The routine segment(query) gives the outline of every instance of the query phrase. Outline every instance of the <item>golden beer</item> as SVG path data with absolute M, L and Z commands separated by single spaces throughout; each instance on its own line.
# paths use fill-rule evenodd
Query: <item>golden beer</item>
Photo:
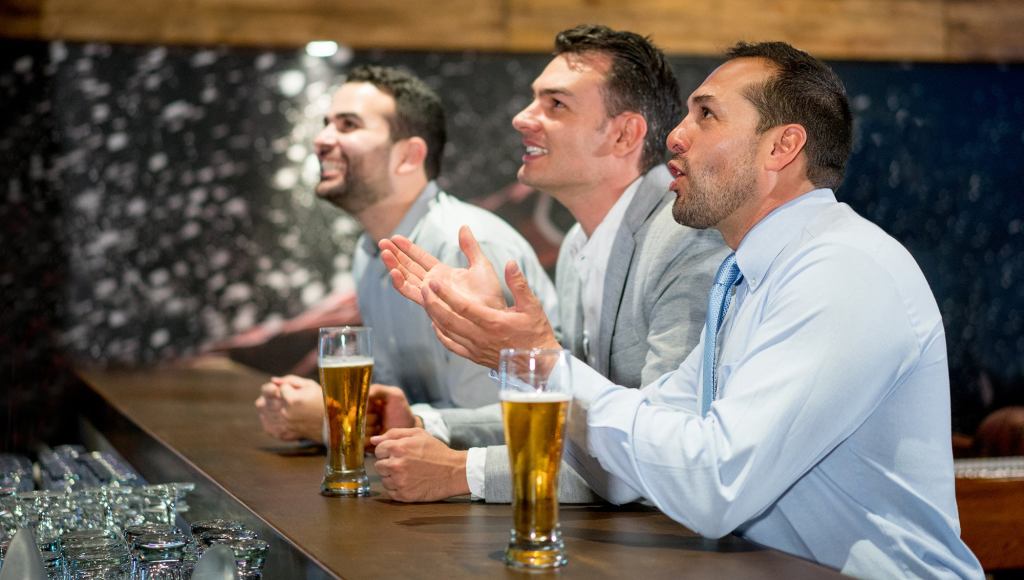
M 510 565 L 534 568 L 556 567 L 565 563 L 558 523 L 558 478 L 563 448 L 564 434 L 570 399 L 568 394 L 552 392 L 548 393 L 508 393 L 501 402 L 505 433 L 513 481 L 513 526 L 510 543 L 506 551 L 506 560 Z
M 322 385 L 328 433 L 328 458 L 321 490 L 324 495 L 365 495 L 369 493 L 368 482 L 364 468 L 364 436 L 369 388 L 373 366 L 373 358 L 357 356 L 341 358 L 323 357 L 320 362 L 320 381 Z

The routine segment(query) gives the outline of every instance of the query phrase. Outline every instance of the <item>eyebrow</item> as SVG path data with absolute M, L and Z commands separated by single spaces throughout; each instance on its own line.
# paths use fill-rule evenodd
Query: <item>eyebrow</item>
M 691 97 L 691 100 L 696 104 L 706 104 L 712 102 L 716 100 L 714 96 L 709 94 L 702 94 Z
M 562 96 L 575 96 L 572 92 L 567 89 L 563 88 L 547 88 L 539 90 L 538 93 L 541 96 L 553 96 L 557 95 Z
M 325 116 L 324 118 L 326 122 L 338 121 L 339 120 L 349 119 L 361 122 L 362 118 L 358 114 L 354 113 L 346 112 L 340 112 L 338 113 L 330 114 Z

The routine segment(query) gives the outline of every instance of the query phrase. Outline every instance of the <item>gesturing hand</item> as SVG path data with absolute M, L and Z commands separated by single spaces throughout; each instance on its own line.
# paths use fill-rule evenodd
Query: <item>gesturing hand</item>
M 471 299 L 439 280 L 430 280 L 421 292 L 423 306 L 433 323 L 436 334 L 444 346 L 454 353 L 490 368 L 497 368 L 501 349 L 506 348 L 561 348 L 539 300 L 530 288 L 524 276 L 514 261 L 509 261 L 505 268 L 505 279 L 515 301 L 511 308 L 494 308 Z
M 381 259 L 389 269 L 393 285 L 403 296 L 422 306 L 421 289 L 432 280 L 449 286 L 469 298 L 494 308 L 505 308 L 505 302 L 500 282 L 492 265 L 483 253 L 468 226 L 462 226 L 459 232 L 460 247 L 468 262 L 468 268 L 456 268 L 443 263 L 414 243 L 401 235 L 379 241 Z

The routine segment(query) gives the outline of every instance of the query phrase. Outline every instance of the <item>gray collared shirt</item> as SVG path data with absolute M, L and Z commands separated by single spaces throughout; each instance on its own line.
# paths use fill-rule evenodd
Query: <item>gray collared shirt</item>
M 486 369 L 448 351 L 436 338 L 429 319 L 421 307 L 402 297 L 393 287 L 387 270 L 381 261 L 376 243 L 364 233 L 360 238 L 355 252 L 353 271 L 363 323 L 373 328 L 375 364 L 373 382 L 401 386 L 412 403 L 429 403 L 436 407 L 475 407 L 497 402 L 497 385 L 488 378 Z M 507 223 L 485 210 L 460 201 L 440 190 L 436 183 L 430 181 L 392 234 L 405 236 L 446 264 L 465 268 L 467 262 L 458 245 L 458 229 L 464 224 L 470 226 L 484 253 L 500 275 L 506 262 L 511 259 L 516 261 L 543 305 L 553 325 L 557 323 L 557 300 L 553 285 L 542 268 L 530 244 Z M 502 282 L 508 302 L 512 298 Z

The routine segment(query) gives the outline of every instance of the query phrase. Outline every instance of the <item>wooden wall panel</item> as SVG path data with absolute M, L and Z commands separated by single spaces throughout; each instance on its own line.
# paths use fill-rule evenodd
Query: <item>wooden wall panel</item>
M 333 39 L 355 48 L 370 48 L 511 51 L 549 51 L 555 31 L 583 22 L 600 22 L 650 35 L 671 54 L 716 55 L 737 40 L 783 39 L 822 57 L 840 59 L 953 61 L 974 60 L 1024 61 L 1024 0 L 630 0 L 437 0 L 430 2 L 403 0 L 185 0 L 0 0 L 0 36 L 88 41 L 299 46 L 312 39 Z
M 554 32 L 579 22 L 584 14 L 587 20 L 652 35 L 658 44 L 670 52 L 688 54 L 717 54 L 738 40 L 783 39 L 822 57 L 835 58 L 876 59 L 893 57 L 933 60 L 944 57 L 944 30 L 941 3 L 934 0 L 847 0 L 843 1 L 741 0 L 704 0 L 683 2 L 676 0 L 634 0 L 628 4 L 606 0 L 510 0 L 509 35 L 513 48 L 525 50 L 532 46 L 550 44 Z
M 377 47 L 394 48 L 469 48 L 486 45 L 501 27 L 500 4 L 493 0 L 445 0 L 440 10 L 423 10 L 422 5 L 402 0 L 377 0 L 371 3 L 358 0 L 300 0 L 284 2 L 269 0 L 139 0 L 129 3 L 118 0 L 40 0 L 46 3 L 42 25 L 43 37 L 76 40 L 107 40 L 117 42 L 152 42 L 281 46 L 300 46 L 313 39 L 332 39 L 359 48 Z
M 1024 0 L 988 0 L 981 3 L 977 0 L 947 0 L 948 52 L 966 60 L 1023 61 L 1024 56 Z
M 43 4 L 45 0 L 0 0 L 0 37 L 7 36 L 26 38 L 36 38 L 41 37 L 40 23 Z

